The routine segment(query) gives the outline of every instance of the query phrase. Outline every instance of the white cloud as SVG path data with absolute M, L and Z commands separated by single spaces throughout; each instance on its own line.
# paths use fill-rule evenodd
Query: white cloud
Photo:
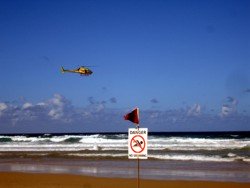
M 66 98 L 61 95 L 57 94 L 55 94 L 52 98 L 46 101 L 38 102 L 37 104 L 33 105 L 33 104 L 29 102 L 25 102 L 24 104 L 18 106 L 16 105 L 8 105 L 5 103 L 0 103 L 0 121 L 4 119 L 6 121 L 12 122 L 12 125 L 23 124 L 24 122 L 24 124 L 28 122 L 37 121 L 43 122 L 44 121 L 57 120 L 63 122 L 70 122 L 74 112 L 73 107 L 72 107 L 70 102 Z
M 23 103 L 22 109 L 27 109 L 33 106 L 31 103 L 27 102 L 24 104 Z
M 52 119 L 60 119 L 63 115 L 63 110 L 59 108 L 57 109 L 51 109 L 48 114 L 48 115 L 52 117 Z
M 123 120 L 123 116 L 127 111 L 123 109 L 115 109 L 107 108 L 108 104 L 103 101 L 99 101 L 92 98 L 90 104 L 84 107 L 76 107 L 72 106 L 71 102 L 63 96 L 59 94 L 55 94 L 53 97 L 45 101 L 41 101 L 34 104 L 27 101 L 23 104 L 0 103 L 0 123 L 1 125 L 0 130 L 11 130 L 16 133 L 19 127 L 19 132 L 28 132 L 32 130 L 44 132 L 51 132 L 70 131 L 125 131 L 127 123 Z M 174 131 L 195 130 L 217 130 L 213 127 L 229 128 L 233 130 L 237 128 L 237 126 L 247 127 L 246 122 L 250 122 L 250 116 L 239 116 L 233 116 L 232 114 L 236 113 L 237 99 L 229 98 L 221 108 L 220 116 L 217 114 L 214 115 L 203 113 L 201 104 L 196 104 L 186 109 L 150 110 L 141 109 L 141 119 L 142 125 L 154 130 Z M 229 126 L 225 127 L 225 121 L 233 126 L 233 128 Z M 221 117 L 228 117 L 226 118 L 219 118 Z
M 237 111 L 238 100 L 232 97 L 227 97 L 227 101 L 225 105 L 224 103 L 221 108 L 221 111 L 220 116 L 223 117 L 227 117 L 232 115 L 238 112 Z
M 4 111 L 9 107 L 4 103 L 0 103 L 0 117 L 3 113 L 3 111 Z
M 53 98 L 49 100 L 49 103 L 53 104 L 51 105 L 59 106 L 60 107 L 64 105 L 64 101 L 67 100 L 62 96 L 58 94 L 54 94 L 54 97 Z
M 225 117 L 235 114 L 237 111 L 235 106 L 223 105 L 221 109 L 221 115 L 220 113 L 221 117 Z
M 96 113 L 97 112 L 99 112 L 103 110 L 104 108 L 105 110 L 105 105 L 103 104 L 99 104 L 95 106 Z
M 50 109 L 48 113 L 49 116 L 53 119 L 64 119 L 62 118 L 67 115 L 64 113 L 68 110 L 66 109 L 69 108 L 70 104 L 70 102 L 64 97 L 58 94 L 55 94 L 53 98 L 49 100 L 47 105 L 48 105 Z
M 199 104 L 195 104 L 188 110 L 187 114 L 190 116 L 199 116 L 201 113 L 201 106 Z
M 8 106 L 4 103 L 0 103 L 0 111 L 2 111 L 6 109 L 7 109 Z
M 47 104 L 43 102 L 39 102 L 38 104 L 37 102 L 37 106 L 45 106 Z

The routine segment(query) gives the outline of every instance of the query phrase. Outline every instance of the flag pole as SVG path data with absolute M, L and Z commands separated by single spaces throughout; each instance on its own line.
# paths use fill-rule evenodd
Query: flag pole
M 131 112 L 125 115 L 124 118 L 126 120 L 128 120 L 134 123 L 135 125 L 136 123 L 136 127 L 139 134 L 139 109 L 138 107 L 136 108 Z M 140 188 L 140 160 L 139 160 L 140 158 L 138 154 L 137 155 L 137 188 Z
M 140 169 L 139 171 L 140 165 L 140 160 L 141 159 L 137 158 L 137 164 L 138 168 L 137 177 L 137 188 L 140 188 Z
M 137 188 L 140 188 L 140 159 L 137 155 Z M 138 132 L 139 130 L 139 123 L 137 126 Z

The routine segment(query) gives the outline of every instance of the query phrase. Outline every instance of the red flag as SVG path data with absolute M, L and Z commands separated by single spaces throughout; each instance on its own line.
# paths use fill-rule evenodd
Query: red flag
M 135 108 L 133 111 L 125 115 L 124 118 L 126 120 L 128 120 L 136 124 L 139 124 L 139 108 Z

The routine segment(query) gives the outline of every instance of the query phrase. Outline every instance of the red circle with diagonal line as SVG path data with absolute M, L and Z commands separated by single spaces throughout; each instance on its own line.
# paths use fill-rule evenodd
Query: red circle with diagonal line
M 146 144 L 145 145 L 145 140 L 141 135 L 137 135 L 133 137 L 132 138 L 130 142 L 130 148 L 131 148 L 133 152 L 137 153 L 141 153 L 145 148 Z

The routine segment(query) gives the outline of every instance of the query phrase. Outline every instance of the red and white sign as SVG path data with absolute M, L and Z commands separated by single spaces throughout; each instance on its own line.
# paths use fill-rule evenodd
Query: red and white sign
M 146 128 L 142 128 L 138 129 L 130 128 L 128 132 L 128 158 L 131 159 L 146 159 L 148 158 L 147 151 L 147 143 L 148 129 Z

